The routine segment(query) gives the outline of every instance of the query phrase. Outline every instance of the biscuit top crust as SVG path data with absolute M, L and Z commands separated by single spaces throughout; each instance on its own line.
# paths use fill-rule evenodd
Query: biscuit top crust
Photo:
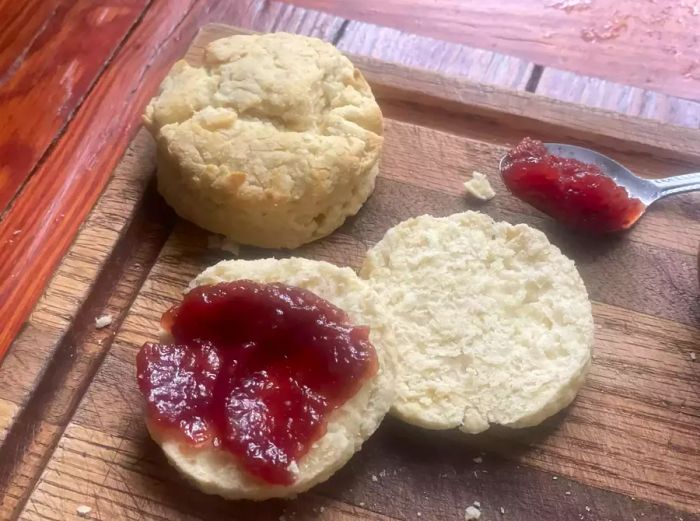
M 216 188 L 210 197 L 226 197 L 227 192 L 236 193 L 239 198 L 271 200 L 295 200 L 310 192 L 327 191 L 334 182 L 333 173 L 370 168 L 377 160 L 381 146 L 382 122 L 380 110 L 360 72 L 335 47 L 318 39 L 284 33 L 259 35 L 237 35 L 212 42 L 206 47 L 203 67 L 194 67 L 183 61 L 177 62 L 161 86 L 161 92 L 147 107 L 144 118 L 146 124 L 159 141 L 164 141 L 170 153 L 194 177 L 190 181 L 200 188 Z

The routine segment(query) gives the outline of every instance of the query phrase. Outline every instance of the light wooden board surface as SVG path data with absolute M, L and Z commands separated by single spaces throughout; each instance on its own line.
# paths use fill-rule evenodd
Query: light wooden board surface
M 495 90 L 478 90 L 459 81 L 358 59 L 374 86 L 387 117 L 387 144 L 377 191 L 359 215 L 331 237 L 302 249 L 300 254 L 356 266 L 365 251 L 391 225 L 419 213 L 447 214 L 472 207 L 462 197 L 460 180 L 474 168 L 490 175 L 500 195 L 490 204 L 478 207 L 497 218 L 537 225 L 578 262 L 595 303 L 597 354 L 589 382 L 573 408 L 541 428 L 518 436 L 501 432 L 473 439 L 419 432 L 389 420 L 350 465 L 327 484 L 291 503 L 232 504 L 200 495 L 174 477 L 142 427 L 132 359 L 141 343 L 153 336 L 160 313 L 176 298 L 192 276 L 221 256 L 206 249 L 206 233 L 181 223 L 169 238 L 120 328 L 111 349 L 96 376 L 71 363 L 63 373 L 80 381 L 55 403 L 57 412 L 32 419 L 32 438 L 16 445 L 25 450 L 21 466 L 14 465 L 16 488 L 4 500 L 3 513 L 25 519 L 72 519 L 78 505 L 92 506 L 95 519 L 274 519 L 283 514 L 301 519 L 417 519 L 460 519 L 466 506 L 479 499 L 488 520 L 504 508 L 510 519 L 532 519 L 533 509 L 547 519 L 618 519 L 631 513 L 647 519 L 697 519 L 699 469 L 697 367 L 689 357 L 700 341 L 695 250 L 700 234 L 697 196 L 683 196 L 665 203 L 622 240 L 583 244 L 508 195 L 495 177 L 495 162 L 507 145 L 526 132 L 540 138 L 565 133 L 572 138 L 616 151 L 618 157 L 651 176 L 690 168 L 700 157 L 695 134 Z M 133 295 L 152 260 L 150 252 L 143 261 L 127 258 L 123 268 L 142 268 L 130 283 L 127 271 L 119 274 L 126 294 Z M 10 381 L 0 388 L 0 411 L 16 412 L 23 396 Z M 106 349 L 95 349 L 95 339 L 78 338 L 76 354 L 88 357 L 94 372 Z M 152 237 L 134 230 L 151 252 L 170 231 L 169 217 L 161 215 L 162 228 Z M 53 307 L 62 297 L 47 295 L 45 322 L 50 325 L 66 311 Z M 91 288 L 87 275 L 82 291 L 56 276 L 51 287 L 81 296 Z M 95 223 L 110 223 L 110 205 L 102 202 L 95 211 Z M 136 142 L 140 165 L 153 160 L 148 144 Z M 210 27 L 200 43 L 230 30 Z M 130 167 L 139 178 L 128 157 L 122 163 L 128 183 Z M 482 464 L 471 462 L 481 449 L 488 451 Z M 25 336 L 25 357 L 31 350 L 31 336 Z M 244 257 L 260 256 L 261 251 L 243 250 Z M 126 214 L 139 197 L 125 200 Z M 584 130 L 566 127 L 572 121 L 581 122 Z M 625 127 L 639 124 L 629 131 L 632 141 L 625 140 Z M 8 375 L 3 364 L 1 384 Z M 66 324 L 56 321 L 55 332 Z

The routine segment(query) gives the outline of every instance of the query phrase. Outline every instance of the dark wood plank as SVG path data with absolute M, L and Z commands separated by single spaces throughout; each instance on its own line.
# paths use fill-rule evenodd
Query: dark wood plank
M 396 28 L 405 31 L 516 56 L 538 64 L 614 81 L 689 99 L 700 100 L 700 48 L 696 38 L 700 31 L 700 8 L 693 1 L 669 2 L 625 0 L 595 0 L 525 2 L 518 0 L 487 2 L 455 0 L 384 0 L 380 5 L 371 0 L 357 0 L 350 2 L 337 2 L 333 0 L 286 0 L 297 5 L 334 13 L 344 17 Z
M 0 18 L 3 30 L 0 35 L 0 101 L 2 124 L 0 130 L 0 215 L 32 172 L 40 159 L 68 122 L 115 51 L 137 21 L 147 5 L 148 0 L 126 0 L 112 6 L 98 0 L 91 0 L 80 2 L 31 0 L 22 2 L 6 0 L 0 3 Z

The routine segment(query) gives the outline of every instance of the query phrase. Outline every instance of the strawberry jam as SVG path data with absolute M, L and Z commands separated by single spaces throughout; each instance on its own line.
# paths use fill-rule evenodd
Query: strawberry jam
M 646 207 L 639 199 L 631 198 L 625 188 L 617 185 L 615 181 L 603 173 L 598 166 L 573 159 L 563 158 L 550 154 L 541 142 L 526 137 L 513 150 L 509 151 L 504 160 L 502 171 L 505 184 L 514 195 L 570 227 L 593 233 L 603 233 L 627 229 L 634 224 Z
M 137 355 L 138 386 L 146 400 L 149 426 L 161 435 L 176 436 L 196 448 L 208 444 L 230 451 L 249 473 L 271 484 L 289 485 L 294 482 L 296 463 L 325 432 L 328 415 L 354 395 L 366 380 L 376 374 L 378 367 L 376 352 L 369 340 L 369 328 L 352 326 L 346 313 L 307 290 L 278 283 L 264 284 L 246 280 L 195 287 L 175 306 L 163 314 L 162 325 L 173 336 L 170 344 L 146 343 Z

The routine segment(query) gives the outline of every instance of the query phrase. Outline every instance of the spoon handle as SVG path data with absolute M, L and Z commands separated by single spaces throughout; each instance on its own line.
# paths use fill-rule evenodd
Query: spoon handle
M 669 195 L 678 194 L 699 190 L 700 190 L 700 172 L 696 173 L 693 173 L 665 178 L 651 180 L 658 190 L 658 199 Z

